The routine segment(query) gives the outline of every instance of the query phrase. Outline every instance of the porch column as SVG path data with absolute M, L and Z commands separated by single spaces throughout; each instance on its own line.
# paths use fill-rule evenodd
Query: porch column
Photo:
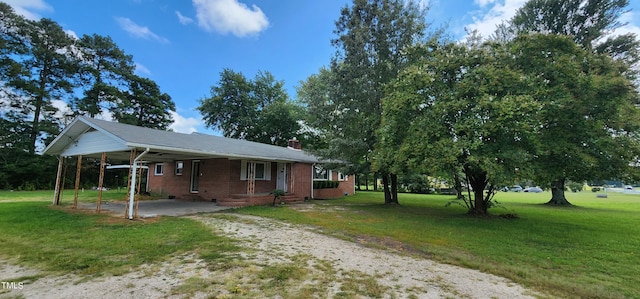
M 75 183 L 74 198 L 73 209 L 77 208 L 80 180 L 82 161 L 82 155 L 79 155 L 77 159 L 77 166 L 75 179 Z
M 100 213 L 102 197 L 103 187 L 104 176 L 106 161 L 106 156 L 107 158 L 106 152 L 103 152 L 101 158 L 100 168 L 100 172 L 98 186 L 98 198 L 96 210 L 97 213 Z
M 59 161 L 57 171 L 57 172 L 54 195 L 52 204 L 55 205 L 59 205 L 60 203 L 61 188 L 62 182 L 62 176 L 64 163 L 64 159 L 61 155 L 58 158 Z
M 247 169 L 248 179 L 248 185 L 247 194 L 252 198 L 255 193 L 255 176 L 256 162 L 253 161 L 248 163 Z
M 288 164 L 290 165 L 291 179 L 290 193 L 294 194 L 296 193 L 295 186 L 295 179 L 296 175 L 295 170 L 295 163 L 291 163 L 293 164 Z

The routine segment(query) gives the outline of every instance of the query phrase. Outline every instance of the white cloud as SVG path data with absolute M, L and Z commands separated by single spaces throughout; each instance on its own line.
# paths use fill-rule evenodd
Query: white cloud
M 57 109 L 57 110 L 55 114 L 56 118 L 60 119 L 64 119 L 66 115 L 71 115 L 73 112 L 69 106 L 65 101 L 61 100 L 51 100 L 51 105 Z
M 78 40 L 79 40 L 79 38 L 76 32 L 72 30 L 68 29 L 66 30 L 64 30 L 66 34 L 73 38 L 73 39 Z
M 191 18 L 187 17 L 183 15 L 178 11 L 175 11 L 176 14 L 180 23 L 184 25 L 187 25 L 193 22 L 195 21 Z
M 475 12 L 475 16 L 473 16 L 474 23 L 468 25 L 467 27 L 470 31 L 477 30 L 484 38 L 488 37 L 495 32 L 497 25 L 512 18 L 520 7 L 522 7 L 527 0 L 475 0 L 474 3 L 482 7 L 482 10 Z M 483 8 L 488 7 L 488 10 Z
M 43 0 L 2 0 L 11 6 L 17 14 L 21 15 L 28 19 L 33 20 L 37 20 L 42 17 L 36 11 L 45 12 L 52 12 L 53 8 Z
M 170 112 L 174 122 L 169 128 L 176 132 L 185 133 L 192 133 L 197 131 L 196 127 L 202 125 L 201 121 L 195 118 L 191 117 L 184 117 L 177 113 L 178 112 Z
M 484 7 L 495 2 L 497 0 L 474 0 L 474 3 L 479 6 L 482 7 Z
M 151 75 L 152 73 L 147 67 L 142 64 L 138 62 L 135 62 L 135 72 L 146 75 Z
M 238 2 L 238 0 L 192 0 L 195 7 L 199 26 L 207 31 L 216 31 L 223 34 L 231 33 L 236 36 L 241 37 L 249 35 L 257 34 L 267 28 L 269 24 L 267 17 L 258 6 L 254 5 L 249 8 L 246 4 Z
M 151 40 L 155 40 L 164 43 L 169 43 L 169 40 L 154 33 L 149 28 L 145 26 L 141 26 L 132 21 L 131 19 L 122 17 L 115 17 L 116 20 L 122 29 L 128 32 L 135 37 Z
M 635 33 L 637 37 L 640 37 L 640 20 L 640 13 L 634 11 L 630 11 L 620 16 L 620 22 L 628 24 L 617 29 L 610 34 L 612 35 L 620 35 L 630 33 Z

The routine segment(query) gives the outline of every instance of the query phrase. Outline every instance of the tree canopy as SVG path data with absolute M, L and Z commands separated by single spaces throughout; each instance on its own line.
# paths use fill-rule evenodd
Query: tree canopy
M 296 111 L 296 106 L 288 100 L 288 95 L 284 89 L 284 82 L 276 80 L 270 72 L 259 72 L 253 80 L 249 80 L 241 73 L 225 68 L 220 74 L 218 84 L 211 87 L 211 96 L 201 100 L 198 109 L 201 113 L 207 126 L 221 130 L 225 137 L 241 139 L 282 146 L 286 146 L 289 139 L 296 137 L 300 130 L 299 115 Z
M 330 139 L 328 148 L 324 151 L 323 155 L 351 162 L 356 168 L 368 170 L 376 138 L 375 133 L 380 123 L 382 108 L 381 102 L 384 92 L 384 85 L 395 77 L 406 64 L 403 50 L 422 40 L 426 34 L 426 10 L 414 1 L 388 0 L 354 0 L 352 5 L 344 7 L 336 23 L 332 44 L 337 50 L 331 61 L 330 70 L 321 70 L 319 75 L 303 83 L 298 92 L 303 102 L 307 105 L 309 114 L 323 116 L 313 116 L 311 122 Z M 395 188 L 396 176 L 385 169 L 377 170 L 383 178 L 387 203 L 397 203 L 397 192 L 392 192 Z M 389 191 L 389 182 L 394 186 Z
M 156 83 L 149 79 L 135 76 L 132 57 L 119 48 L 108 36 L 86 35 L 78 39 L 67 34 L 58 23 L 49 19 L 29 20 L 15 13 L 9 5 L 0 1 L 0 129 L 3 133 L 0 137 L 0 188 L 51 188 L 57 162 L 54 157 L 42 156 L 36 153 L 54 139 L 70 118 L 76 115 L 98 116 L 103 113 L 113 116 L 118 121 L 164 129 L 171 123 L 171 112 L 176 108 L 168 94 L 160 92 Z M 43 170 L 52 165 L 51 171 Z M 82 93 L 82 98 L 74 98 Z

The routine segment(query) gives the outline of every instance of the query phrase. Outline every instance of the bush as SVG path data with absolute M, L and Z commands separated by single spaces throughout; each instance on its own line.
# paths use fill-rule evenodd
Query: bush
M 567 184 L 568 188 L 573 192 L 578 192 L 582 190 L 583 188 L 583 184 L 581 183 L 575 182 L 571 182 Z
M 332 181 L 326 180 L 328 181 L 314 181 L 313 184 L 313 188 L 316 189 L 323 189 L 334 188 L 338 188 L 340 182 L 338 181 Z

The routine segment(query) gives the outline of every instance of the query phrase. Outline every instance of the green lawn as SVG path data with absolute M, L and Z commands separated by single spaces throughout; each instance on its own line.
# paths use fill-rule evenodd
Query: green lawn
M 140 265 L 156 263 L 181 254 L 195 252 L 202 258 L 209 260 L 219 259 L 236 252 L 236 248 L 231 240 L 212 234 L 210 230 L 199 222 L 184 218 L 164 217 L 157 221 L 129 221 L 124 219 L 72 210 L 59 207 L 50 207 L 50 203 L 41 201 L 0 202 L 0 257 L 48 271 L 88 275 L 121 274 L 129 271 Z M 32 193 L 36 200 L 40 200 L 36 193 Z M 0 280 L 9 278 L 0 274 Z M 23 200 L 23 195 L 14 198 Z
M 638 270 L 640 263 L 640 195 L 608 194 L 609 198 L 598 198 L 591 192 L 567 193 L 568 198 L 576 207 L 551 207 L 543 205 L 550 197 L 549 193 L 532 194 L 526 193 L 499 193 L 496 198 L 504 207 L 491 209 L 492 214 L 517 213 L 518 219 L 493 218 L 481 219 L 466 216 L 464 208 L 457 206 L 445 207 L 451 196 L 400 194 L 400 206 L 384 206 L 381 193 L 361 192 L 355 196 L 338 200 L 316 201 L 314 209 L 298 210 L 290 208 L 252 207 L 238 210 L 242 213 L 264 216 L 322 227 L 325 232 L 351 239 L 387 240 L 379 244 L 390 244 L 389 237 L 405 246 L 406 250 L 441 261 L 492 273 L 509 278 L 528 287 L 563 297 L 604 298 L 640 298 L 640 276 Z
M 609 194 L 609 199 L 597 198 L 592 192 L 568 193 L 568 199 L 577 206 L 557 208 L 543 205 L 551 194 L 499 193 L 497 199 L 504 207 L 491 209 L 492 214 L 517 214 L 519 219 L 493 218 L 474 218 L 465 215 L 465 209 L 456 205 L 445 207 L 452 196 L 400 194 L 400 206 L 384 206 L 381 193 L 359 191 L 358 195 L 336 200 L 312 201 L 312 208 L 299 209 L 294 206 L 272 207 L 268 206 L 237 209 L 239 213 L 253 214 L 321 227 L 325 233 L 352 240 L 366 240 L 373 246 L 403 247 L 406 252 L 507 277 L 528 287 L 562 297 L 601 298 L 640 298 L 638 267 L 640 263 L 640 195 Z M 203 258 L 218 261 L 237 250 L 232 241 L 215 235 L 200 223 L 184 218 L 164 217 L 154 222 L 128 221 L 90 213 L 82 213 L 59 207 L 50 207 L 53 191 L 19 192 L 0 191 L 0 257 L 12 259 L 47 270 L 84 274 L 123 273 L 139 265 L 158 262 L 181 253 L 196 252 Z M 127 197 L 124 192 L 108 191 L 103 193 L 105 200 L 119 200 Z M 80 196 L 81 201 L 95 202 L 97 191 L 86 191 Z M 66 191 L 62 202 L 67 205 L 72 202 L 73 192 Z
M 28 191 L 14 191 L 0 190 L 0 202 L 7 201 L 41 201 L 52 202 L 54 193 L 52 190 Z M 124 187 L 120 190 L 107 190 L 102 192 L 102 201 L 117 200 L 126 200 L 128 195 Z M 79 190 L 78 200 L 82 202 L 97 202 L 98 195 L 98 191 L 94 190 Z M 62 194 L 61 203 L 63 205 L 72 204 L 74 196 L 74 189 L 63 190 Z

